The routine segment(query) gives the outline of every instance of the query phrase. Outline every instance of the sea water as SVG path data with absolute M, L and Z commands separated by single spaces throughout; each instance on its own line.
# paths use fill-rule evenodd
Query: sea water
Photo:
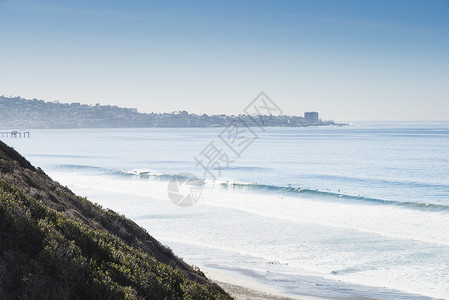
M 353 299 L 358 296 L 380 299 L 410 299 L 449 298 L 449 122 L 373 122 L 341 127 L 276 128 L 252 127 L 255 139 L 237 154 L 222 140 L 224 128 L 174 128 L 33 130 L 30 139 L 2 139 L 56 180 L 72 189 L 76 193 L 132 219 L 190 263 L 242 274 L 289 294 L 306 295 L 335 299 Z M 169 181 L 187 172 L 201 179 L 201 196 L 195 206 L 179 207 L 171 202 L 167 192 Z M 226 156 L 208 172 L 195 160 L 211 149 L 211 143 Z

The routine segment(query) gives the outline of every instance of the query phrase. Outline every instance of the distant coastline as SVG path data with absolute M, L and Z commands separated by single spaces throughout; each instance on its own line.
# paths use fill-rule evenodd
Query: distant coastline
M 244 126 L 253 127 L 257 126 L 272 127 L 297 127 L 320 126 L 344 126 L 350 124 L 342 123 L 337 123 L 331 120 L 322 120 L 317 117 L 312 121 L 308 120 L 302 116 L 275 116 L 271 115 L 253 116 L 243 114 L 239 115 L 218 115 L 196 114 L 183 111 L 168 113 L 139 113 L 136 108 L 129 108 L 107 105 L 89 105 L 78 103 L 70 103 L 48 102 L 36 99 L 26 99 L 19 97 L 12 97 L 0 96 L 0 128 L 5 129 L 62 129 L 85 128 L 139 128 L 160 127 L 164 128 L 183 127 L 228 127 L 238 118 Z

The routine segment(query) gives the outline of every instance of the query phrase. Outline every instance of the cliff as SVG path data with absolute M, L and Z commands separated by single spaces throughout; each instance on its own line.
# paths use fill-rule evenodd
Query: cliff
M 33 166 L 17 152 L 0 141 L 0 299 L 214 299 L 231 299 L 218 285 L 209 281 L 202 272 L 188 265 L 131 220 L 76 195 L 50 178 L 40 169 Z

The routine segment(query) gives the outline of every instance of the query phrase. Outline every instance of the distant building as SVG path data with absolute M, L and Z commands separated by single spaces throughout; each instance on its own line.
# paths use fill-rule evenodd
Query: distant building
M 319 120 L 319 116 L 318 112 L 305 112 L 304 115 L 304 119 L 306 123 L 308 123 L 317 124 Z

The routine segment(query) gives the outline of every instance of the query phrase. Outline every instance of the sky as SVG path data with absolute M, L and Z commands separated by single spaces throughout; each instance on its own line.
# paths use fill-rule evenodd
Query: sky
M 449 120 L 449 1 L 443 0 L 353 0 L 270 0 L 185 1 L 119 0 L 80 0 L 76 1 L 54 0 L 0 0 L 0 95 L 65 102 L 97 103 L 139 108 L 139 112 L 168 112 L 185 110 L 194 113 L 223 114 L 239 114 L 262 90 L 288 115 L 301 115 L 306 111 L 318 111 L 321 118 L 339 121 L 403 120 Z

